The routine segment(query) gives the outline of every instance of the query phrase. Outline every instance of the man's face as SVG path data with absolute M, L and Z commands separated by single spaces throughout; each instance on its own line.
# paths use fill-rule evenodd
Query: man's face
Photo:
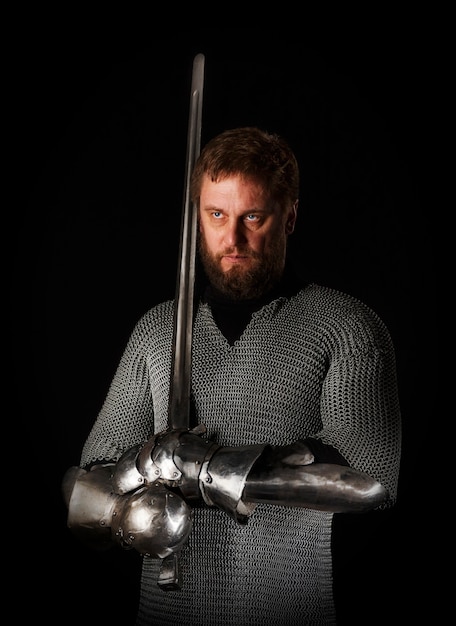
M 266 197 L 261 186 L 255 180 L 247 180 L 235 175 L 215 183 L 206 175 L 203 180 L 200 197 L 199 220 L 199 246 L 202 263 L 210 281 L 217 289 L 230 298 L 241 299 L 257 298 L 274 286 L 281 276 L 285 261 L 287 236 L 293 231 L 296 218 L 296 207 L 291 208 L 285 216 L 277 204 Z

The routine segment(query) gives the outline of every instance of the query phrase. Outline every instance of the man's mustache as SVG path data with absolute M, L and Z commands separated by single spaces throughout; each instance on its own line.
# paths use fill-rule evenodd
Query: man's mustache
M 261 255 L 248 247 L 233 247 L 225 249 L 223 252 L 217 254 L 217 257 L 220 261 L 224 256 L 237 255 L 250 257 L 254 259 L 260 259 Z

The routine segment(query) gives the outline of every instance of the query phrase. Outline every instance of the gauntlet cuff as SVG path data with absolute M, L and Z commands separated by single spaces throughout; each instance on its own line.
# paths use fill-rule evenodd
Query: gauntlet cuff
M 240 523 L 246 523 L 248 517 L 254 510 L 256 504 L 243 502 L 242 497 L 247 477 L 252 467 L 267 445 L 266 443 L 257 445 L 234 447 L 222 447 L 208 460 L 203 462 L 200 474 L 200 489 L 205 502 L 211 506 L 216 506 L 223 510 Z

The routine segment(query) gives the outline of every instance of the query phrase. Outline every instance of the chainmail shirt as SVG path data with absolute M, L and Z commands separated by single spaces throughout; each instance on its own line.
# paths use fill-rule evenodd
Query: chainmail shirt
M 310 436 L 335 447 L 352 467 L 378 480 L 389 492 L 388 508 L 396 501 L 400 453 L 400 418 L 394 352 L 388 331 L 378 316 L 360 301 L 335 290 L 311 283 L 292 297 L 278 297 L 255 312 L 239 340 L 230 345 L 215 324 L 209 304 L 200 301 L 196 311 L 192 350 L 192 402 L 197 421 L 206 425 L 209 437 L 221 445 L 239 446 L 265 442 L 281 446 Z M 144 556 L 137 626 L 169 624 L 186 626 L 325 625 L 336 623 L 333 595 L 331 541 L 332 514 L 311 509 L 258 504 L 246 525 L 239 524 L 218 508 L 194 507 L 191 535 L 180 556 L 183 586 L 179 591 L 162 591 L 157 584 L 160 561 Z M 173 301 L 167 301 L 149 310 L 135 326 L 101 410 L 82 451 L 81 467 L 100 460 L 117 460 L 127 448 L 147 440 L 155 432 L 166 430 L 173 341 Z

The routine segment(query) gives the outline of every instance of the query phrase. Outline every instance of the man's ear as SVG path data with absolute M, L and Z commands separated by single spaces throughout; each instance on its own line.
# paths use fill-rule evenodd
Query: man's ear
M 289 235 L 293 233 L 295 227 L 297 216 L 298 200 L 296 200 L 289 212 L 286 221 L 286 234 Z

